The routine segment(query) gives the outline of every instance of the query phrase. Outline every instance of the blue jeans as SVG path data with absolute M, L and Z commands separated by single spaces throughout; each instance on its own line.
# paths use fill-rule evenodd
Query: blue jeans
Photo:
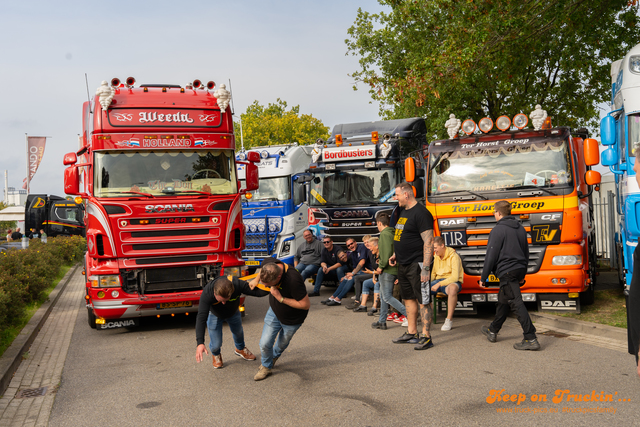
M 227 322 L 231 331 L 236 349 L 241 350 L 245 348 L 244 334 L 242 325 L 241 314 L 238 309 L 234 315 L 227 319 L 221 319 L 211 313 L 210 312 L 207 321 L 210 340 L 209 348 L 213 355 L 219 355 L 222 344 L 222 327 L 224 322 Z
M 354 275 L 351 279 L 346 279 L 341 281 L 338 287 L 332 296 L 340 300 L 353 288 L 354 284 L 354 277 L 364 273 L 360 271 Z
M 305 280 L 310 277 L 314 275 L 318 270 L 321 267 L 318 265 L 308 264 L 298 263 L 296 267 L 295 266 L 296 270 L 300 272 L 302 276 L 303 280 Z
M 345 275 L 345 266 L 341 266 L 325 274 L 322 268 L 318 269 L 314 286 L 314 292 L 319 293 L 322 283 L 325 278 L 330 279 L 334 279 L 338 284 Z
M 380 313 L 378 323 L 385 323 L 387 318 L 389 305 L 393 306 L 398 312 L 405 316 L 406 316 L 406 309 L 404 305 L 393 296 L 393 289 L 396 276 L 386 273 L 379 274 L 380 294 L 381 295 L 380 302 Z
M 379 293 L 379 279 L 374 285 L 373 279 L 368 279 L 364 281 L 363 285 L 362 294 L 365 295 L 369 295 L 373 289 L 373 293 Z
M 273 368 L 273 359 L 279 357 L 288 346 L 295 332 L 300 328 L 301 324 L 295 325 L 287 325 L 281 324 L 270 307 L 265 316 L 263 330 L 259 345 L 261 352 L 261 362 L 263 366 L 270 369 Z

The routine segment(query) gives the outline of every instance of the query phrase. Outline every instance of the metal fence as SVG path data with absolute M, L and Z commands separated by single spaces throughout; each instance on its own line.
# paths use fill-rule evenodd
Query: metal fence
M 594 210 L 594 224 L 596 235 L 596 249 L 598 258 L 608 263 L 613 268 L 617 268 L 617 263 L 615 245 L 615 236 L 618 232 L 619 216 L 616 209 L 616 196 L 613 191 L 607 191 L 605 195 L 599 192 L 595 192 L 592 198 Z

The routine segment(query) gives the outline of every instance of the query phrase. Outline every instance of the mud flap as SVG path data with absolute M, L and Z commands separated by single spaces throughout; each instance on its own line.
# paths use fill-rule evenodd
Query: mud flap
M 567 312 L 579 314 L 581 311 L 580 298 L 569 298 L 567 294 L 537 294 L 538 311 L 543 312 L 568 313 Z

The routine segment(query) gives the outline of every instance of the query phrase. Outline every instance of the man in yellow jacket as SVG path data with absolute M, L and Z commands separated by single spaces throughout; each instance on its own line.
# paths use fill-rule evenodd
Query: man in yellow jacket
M 453 313 L 457 304 L 457 294 L 460 292 L 463 280 L 463 271 L 461 259 L 454 249 L 446 246 L 443 238 L 439 236 L 434 238 L 434 260 L 433 267 L 431 271 L 431 288 L 432 294 L 436 294 L 440 292 L 448 294 L 447 311 L 447 317 L 441 329 L 443 331 L 447 331 L 451 330 Z

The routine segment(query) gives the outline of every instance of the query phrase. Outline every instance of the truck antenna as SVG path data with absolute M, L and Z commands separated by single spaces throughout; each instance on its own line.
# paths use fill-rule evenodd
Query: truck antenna
M 92 115 L 93 111 L 91 109 L 91 102 L 89 90 L 88 81 L 87 73 L 85 73 L 85 77 L 87 92 L 88 100 L 89 102 L 90 112 Z
M 234 104 L 233 92 L 232 91 L 231 82 L 229 78 L 229 91 L 231 95 L 231 99 L 232 115 L 233 115 L 235 111 Z

